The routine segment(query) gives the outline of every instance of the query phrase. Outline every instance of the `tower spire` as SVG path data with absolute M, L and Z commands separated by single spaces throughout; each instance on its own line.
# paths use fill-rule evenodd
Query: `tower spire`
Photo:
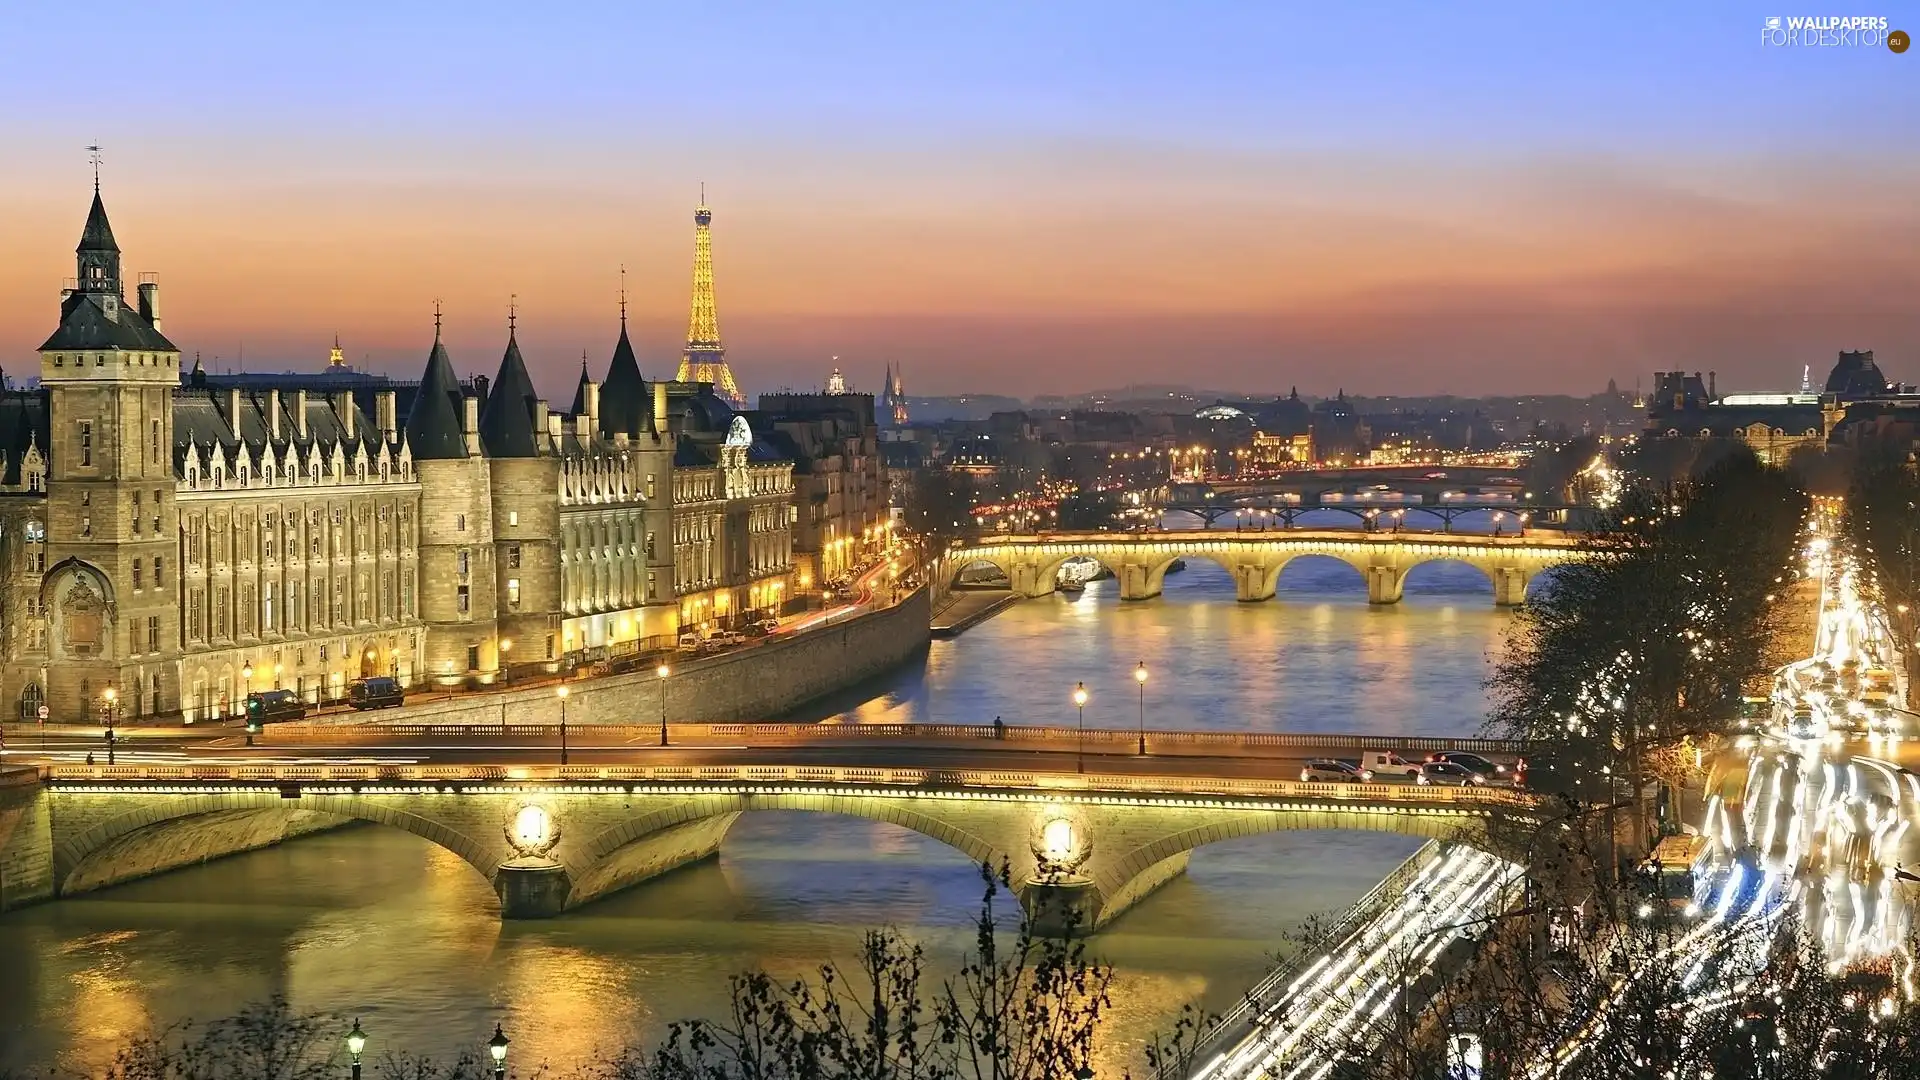
M 87 146 L 86 148 L 90 153 L 90 159 L 93 170 L 95 193 L 97 197 L 100 193 L 100 169 L 102 161 L 100 154 L 102 147 L 97 144 Z
M 703 182 L 700 187 L 700 199 L 694 214 L 695 246 L 688 336 L 686 350 L 677 375 L 678 381 L 710 383 L 718 395 L 735 408 L 743 408 L 746 402 L 725 360 L 725 349 L 718 330 L 712 257 L 711 223 L 712 214 L 706 203 Z
M 514 338 L 516 333 L 517 305 L 517 294 L 510 294 L 508 323 L 510 340 Z

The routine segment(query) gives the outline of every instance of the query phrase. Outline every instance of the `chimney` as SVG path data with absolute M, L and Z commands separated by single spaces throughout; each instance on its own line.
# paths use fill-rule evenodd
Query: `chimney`
M 271 440 L 275 442 L 281 441 L 282 434 L 280 399 L 280 393 L 278 389 L 269 389 L 267 409 L 269 420 L 269 428 Z M 142 289 L 146 288 L 143 282 Z
M 301 389 L 295 391 L 294 402 L 294 408 L 295 430 L 299 439 L 304 442 L 308 436 L 307 401 L 307 390 Z
M 654 386 L 654 400 L 653 405 L 655 426 L 658 433 L 663 437 L 669 433 L 667 388 L 664 381 L 655 381 Z
M 591 439 L 594 427 L 591 415 L 575 415 L 574 420 L 574 429 L 576 437 L 584 443 Z
M 544 399 L 536 399 L 534 410 L 534 429 L 537 438 L 547 435 L 549 429 L 548 422 L 549 412 L 548 405 Z
M 545 417 L 546 423 L 545 429 L 549 437 L 553 441 L 557 452 L 558 444 L 565 434 L 564 423 L 565 417 L 559 413 L 547 413 Z
M 162 327 L 157 281 L 152 279 L 151 275 L 143 275 L 137 287 L 139 313 L 152 324 L 154 331 L 160 331 Z
M 392 443 L 396 441 L 397 427 L 397 404 L 395 390 L 381 390 L 376 393 L 376 404 L 377 420 L 385 442 Z
M 590 382 L 587 385 L 587 413 L 590 424 L 590 429 L 598 427 L 600 395 L 601 384 Z
M 240 425 L 241 391 L 237 388 L 229 388 L 227 392 L 228 396 L 228 405 L 227 416 L 230 428 L 237 440 L 241 437 Z
M 335 408 L 339 415 L 345 438 L 350 439 L 356 438 L 356 417 L 357 411 L 351 392 L 342 392 L 335 397 Z

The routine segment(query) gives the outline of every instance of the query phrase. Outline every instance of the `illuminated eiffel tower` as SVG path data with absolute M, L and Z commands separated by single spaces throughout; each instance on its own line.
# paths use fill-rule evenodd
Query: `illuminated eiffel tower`
M 712 260 L 711 227 L 712 213 L 705 203 L 703 184 L 700 203 L 695 212 L 695 249 L 689 330 L 686 350 L 677 374 L 677 381 L 711 383 L 717 395 L 736 409 L 745 409 L 746 402 L 725 360 L 725 350 L 718 331 Z

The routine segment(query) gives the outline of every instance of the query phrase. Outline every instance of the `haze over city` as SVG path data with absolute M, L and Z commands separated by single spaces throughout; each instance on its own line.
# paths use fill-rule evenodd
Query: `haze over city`
M 530 12 L 283 10 L 129 10 L 88 26 L 89 74 L 76 79 L 59 8 L 16 11 L 0 90 L 37 104 L 0 119 L 11 152 L 0 190 L 8 238 L 0 268 L 0 365 L 28 371 L 91 184 L 84 143 L 104 145 L 103 185 L 132 268 L 162 276 L 170 330 L 187 352 L 263 370 L 313 366 L 339 333 L 353 364 L 414 377 L 431 340 L 433 300 L 443 300 L 455 366 L 490 371 L 503 343 L 510 295 L 535 383 L 551 397 L 567 391 L 584 348 L 599 367 L 613 345 L 622 264 L 643 371 L 670 371 L 685 337 L 693 208 L 703 182 L 713 209 L 720 326 L 746 392 L 818 385 L 836 355 L 859 387 L 877 390 L 883 363 L 903 366 L 911 393 L 1067 393 L 1172 380 L 1248 393 L 1586 392 L 1663 368 L 1718 369 L 1723 387 L 1782 387 L 1841 348 L 1875 348 L 1890 371 L 1911 371 L 1920 331 L 1909 302 L 1920 282 L 1913 150 L 1914 58 L 1878 49 L 1760 50 L 1763 10 L 1751 5 L 1613 7 L 1603 16 L 1520 7 L 1469 21 L 1415 4 L 1349 7 L 997 5 L 957 12 L 732 4 L 696 9 L 588 4 L 557 20 Z

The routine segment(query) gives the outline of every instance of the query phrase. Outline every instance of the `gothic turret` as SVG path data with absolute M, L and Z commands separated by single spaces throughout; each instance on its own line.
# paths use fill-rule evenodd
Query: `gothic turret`
M 623 300 L 620 331 L 604 384 L 600 387 L 598 424 L 600 433 L 609 440 L 619 433 L 634 437 L 652 430 L 652 414 L 648 390 L 640 372 L 628 335 Z
M 515 317 L 509 316 L 509 341 L 480 417 L 481 441 L 487 455 L 494 459 L 535 457 L 539 454 L 542 423 L 536 414 L 544 411 L 535 392 L 517 344 Z
M 414 460 L 444 460 L 464 458 L 468 456 L 462 421 L 465 405 L 464 396 L 441 339 L 441 316 L 435 312 L 435 338 L 421 382 L 409 412 L 406 431 Z
M 120 265 L 120 251 L 114 238 L 97 184 L 94 196 L 77 251 L 77 288 L 82 292 L 107 293 L 117 297 L 123 295 Z

